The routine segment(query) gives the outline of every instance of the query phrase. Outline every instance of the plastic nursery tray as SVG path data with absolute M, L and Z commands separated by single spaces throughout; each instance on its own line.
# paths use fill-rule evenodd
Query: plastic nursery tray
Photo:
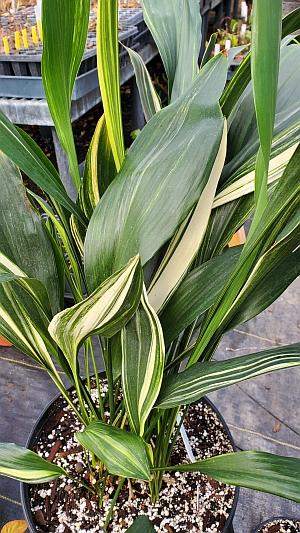
M 25 50 L 16 51 L 8 55 L 0 55 L 0 97 L 28 98 L 43 99 L 45 95 L 42 83 L 41 74 L 41 68 L 42 46 L 37 47 Z M 119 34 L 120 48 L 120 67 L 123 68 L 128 64 L 129 60 L 128 56 L 122 45 L 123 44 L 136 50 L 141 49 L 145 43 L 151 41 L 150 33 L 144 22 L 141 8 L 119 9 L 120 29 Z M 98 87 L 98 80 L 96 56 L 96 30 L 89 30 L 88 35 L 86 48 L 78 75 L 76 79 L 72 99 L 74 101 L 78 100 Z M 95 14 L 91 11 L 90 22 L 95 19 Z

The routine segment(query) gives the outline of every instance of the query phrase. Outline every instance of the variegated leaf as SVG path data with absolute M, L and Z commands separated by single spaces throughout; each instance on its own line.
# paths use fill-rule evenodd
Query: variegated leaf
M 240 169 L 241 177 L 235 180 L 230 184 L 223 188 L 216 196 L 213 203 L 213 208 L 216 208 L 253 192 L 254 192 L 255 182 L 255 171 L 253 170 L 246 172 L 243 176 L 243 171 Z M 269 165 L 268 184 L 270 184 L 278 180 L 282 175 L 287 165 L 294 154 L 299 144 L 297 143 L 272 158 Z
M 191 472 L 199 472 L 225 483 L 244 487 L 264 492 L 273 494 L 299 502 L 300 502 L 300 460 L 297 458 L 280 456 L 264 452 L 248 451 L 244 451 L 216 456 L 189 464 L 178 465 L 170 467 L 163 467 L 159 470 Z
M 80 444 L 98 457 L 106 466 L 111 474 L 133 479 L 150 480 L 150 469 L 146 450 L 146 446 L 142 438 L 125 430 L 97 421 L 90 424 L 81 432 L 76 433 L 76 438 Z
M 219 389 L 250 379 L 259 375 L 282 369 L 300 365 L 300 343 L 292 345 L 268 350 L 254 354 L 233 358 L 228 360 L 196 363 L 189 368 L 178 374 L 166 379 L 162 386 L 161 393 L 157 402 L 156 407 L 166 409 L 182 405 L 191 403 L 198 400 L 205 395 Z
M 147 122 L 161 109 L 161 105 L 160 100 L 153 85 L 151 78 L 142 57 L 135 51 L 123 45 L 128 53 L 135 72 L 136 81 L 138 88 L 143 110 L 146 121 Z
M 67 474 L 63 468 L 42 458 L 38 455 L 30 450 L 11 443 L 0 443 L 0 474 L 29 484 L 44 483 L 55 479 L 61 476 L 67 476 Z
M 82 187 L 82 197 L 86 216 L 90 217 L 92 213 L 108 186 L 115 177 L 117 172 L 109 139 L 105 116 L 103 113 L 97 124 L 87 155 L 85 164 L 84 177 Z
M 118 0 L 104 0 L 98 3 L 97 26 L 97 54 L 99 81 L 109 140 L 114 158 L 117 171 L 120 170 L 125 155 L 124 146 L 122 123 L 120 93 L 120 85 L 118 31 Z
M 122 386 L 127 414 L 132 428 L 136 433 L 143 436 L 145 423 L 150 412 L 158 396 L 160 389 L 163 376 L 165 350 L 162 329 L 159 320 L 154 311 L 149 304 L 145 288 L 144 288 L 140 305 L 131 321 L 123 328 L 121 333 L 122 355 Z
M 108 188 L 95 210 L 89 225 L 85 242 L 84 263 L 89 290 L 95 290 L 99 284 L 116 270 L 120 268 L 135 254 L 139 253 L 143 265 L 170 239 L 198 202 L 199 198 L 207 183 L 219 149 L 224 123 L 219 104 L 219 98 L 223 88 L 226 75 L 226 58 L 219 56 L 214 58 L 203 68 L 186 94 L 175 102 L 160 111 L 148 122 L 129 149 L 121 171 Z
M 76 367 L 77 351 L 82 342 L 91 335 L 98 333 L 108 337 L 115 335 L 130 319 L 136 310 L 139 303 L 142 287 L 142 272 L 139 257 L 137 255 L 129 261 L 127 265 L 104 281 L 89 297 L 76 305 L 61 312 L 54 317 L 49 326 L 49 332 L 64 353 L 73 369 Z
M 198 251 L 205 233 L 209 219 L 218 183 L 224 164 L 226 155 L 227 135 L 227 124 L 225 119 L 224 123 L 223 134 L 220 143 L 219 150 L 214 163 L 207 184 L 202 193 L 191 217 L 187 225 L 179 239 L 175 235 L 176 245 L 172 243 L 163 261 L 163 265 L 157 273 L 150 287 L 149 294 L 149 301 L 156 311 L 160 311 L 172 294 L 184 276 Z

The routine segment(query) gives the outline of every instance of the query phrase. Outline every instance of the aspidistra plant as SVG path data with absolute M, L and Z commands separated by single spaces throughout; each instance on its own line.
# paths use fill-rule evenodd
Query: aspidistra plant
M 199 471 L 224 482 L 272 493 L 300 502 L 300 460 L 252 451 L 228 454 L 185 465 L 171 465 L 172 450 L 180 423 L 180 410 L 210 392 L 268 372 L 300 365 L 300 343 L 218 362 L 212 358 L 224 333 L 264 311 L 300 273 L 300 215 L 299 211 L 300 125 L 299 71 L 300 46 L 290 34 L 300 29 L 300 8 L 284 19 L 281 26 L 282 1 L 276 0 L 254 1 L 252 49 L 229 84 L 225 84 L 230 57 L 207 55 L 199 68 L 198 59 L 201 25 L 198 0 L 157 0 L 141 0 L 145 19 L 157 45 L 168 77 L 169 104 L 163 108 L 142 58 L 136 51 L 129 50 L 147 123 L 126 153 L 124 147 L 119 84 L 117 0 L 102 0 L 98 4 L 97 55 L 104 114 L 99 120 L 87 155 L 84 176 L 80 179 L 70 119 L 71 94 L 84 49 L 90 4 L 88 0 L 64 0 L 62 18 L 59 0 L 43 0 L 44 49 L 43 78 L 48 105 L 61 142 L 66 151 L 78 197 L 75 203 L 68 196 L 54 168 L 31 138 L 0 115 L 1 182 L 0 267 L 0 333 L 44 367 L 85 428 L 75 437 L 101 466 L 102 475 L 119 476 L 116 498 L 127 478 L 146 480 L 153 503 L 158 500 L 164 471 Z M 8 444 L 0 445 L 0 473 L 31 483 L 40 483 L 69 473 L 24 449 Z M 252 214 L 253 219 L 245 246 L 228 250 L 229 240 Z M 101 396 L 100 362 L 94 352 L 95 337 L 100 342 L 108 387 L 107 399 Z M 43 197 L 24 189 L 19 168 L 42 189 Z M 65 388 L 56 365 L 61 367 L 75 387 L 78 405 Z M 62 309 L 65 279 L 73 293 L 75 306 Z M 79 374 L 78 353 L 83 346 L 86 380 Z M 92 401 L 90 373 L 94 374 L 100 402 Z M 143 517 L 131 528 L 147 527 Z M 112 515 L 111 509 L 106 518 L 106 528 Z

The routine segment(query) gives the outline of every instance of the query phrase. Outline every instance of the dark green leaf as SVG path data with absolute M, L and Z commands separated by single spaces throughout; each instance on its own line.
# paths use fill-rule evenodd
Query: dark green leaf
M 135 520 L 133 524 L 127 531 L 127 533 L 155 533 L 155 531 L 154 527 L 151 522 L 147 516 L 141 516 Z
M 0 184 L 1 188 L 0 203 L 0 251 L 21 269 L 27 276 L 38 279 L 43 283 L 47 290 L 53 313 L 54 314 L 60 309 L 60 288 L 58 278 L 56 262 L 51 243 L 39 214 L 34 210 L 27 197 L 20 173 L 12 162 L 0 151 Z
M 163 310 L 160 318 L 164 333 L 165 342 L 167 346 L 189 325 L 211 307 L 216 301 L 224 285 L 228 279 L 236 264 L 240 254 L 240 250 L 233 248 L 201 265 L 190 272 L 179 286 Z
M 73 213 L 84 221 L 84 219 L 79 209 L 68 196 L 60 179 L 54 167 L 43 152 L 31 137 L 15 126 L 6 118 L 4 114 L 0 110 L 0 150 L 4 152 L 33 182 L 56 201 L 65 207 L 69 212 Z

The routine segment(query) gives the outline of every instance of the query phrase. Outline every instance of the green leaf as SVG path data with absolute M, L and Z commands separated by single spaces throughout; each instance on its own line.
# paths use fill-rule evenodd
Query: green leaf
M 203 263 L 223 252 L 227 246 L 234 234 L 242 227 L 246 220 L 248 220 L 252 213 L 254 206 L 254 194 L 248 194 L 246 195 L 213 209 L 209 221 L 207 228 L 198 256 L 199 263 Z
M 268 208 L 264 213 L 257 228 L 247 240 L 237 265 L 225 286 L 217 302 L 210 310 L 202 326 L 200 337 L 197 342 L 194 352 L 189 361 L 190 366 L 200 358 L 209 358 L 221 336 L 226 330 L 238 307 L 239 302 L 238 298 L 242 294 L 243 288 L 259 259 L 266 251 L 272 247 L 299 206 L 300 184 L 298 178 L 300 155 L 300 146 L 298 148 L 287 166 L 283 176 L 278 182 L 269 200 Z M 287 255 L 291 252 L 287 247 Z M 234 305 L 237 300 L 237 307 Z
M 227 125 L 225 120 L 224 124 L 223 133 L 218 152 L 207 183 L 189 220 L 183 231 L 179 231 L 174 237 L 166 254 L 153 280 L 149 289 L 149 300 L 151 304 L 157 312 L 161 310 L 183 278 L 195 257 L 198 251 L 205 233 L 210 216 L 217 186 L 224 164 L 226 155 L 227 133 Z
M 49 331 L 52 337 L 60 347 L 67 358 L 72 369 L 76 369 L 77 363 L 77 352 L 79 347 L 86 338 L 97 333 L 108 337 L 112 337 L 128 322 L 135 312 L 139 303 L 142 289 L 142 273 L 138 255 L 135 256 L 120 270 L 107 279 L 87 298 L 81 302 L 57 314 L 52 320 L 49 327 Z
M 250 379 L 259 375 L 282 369 L 300 365 L 300 343 L 296 344 L 268 350 L 259 353 L 238 357 L 232 358 L 228 360 L 197 363 L 176 375 L 172 375 L 163 382 L 160 395 L 155 406 L 162 409 L 167 409 L 178 406 L 191 403 L 198 400 L 205 395 L 219 389 Z
M 217 33 L 213 33 L 210 37 L 208 44 L 205 51 L 202 59 L 201 62 L 200 68 L 203 68 L 207 62 L 211 59 L 217 39 L 218 34 Z
M 125 155 L 124 146 L 121 109 L 120 92 L 120 85 L 118 31 L 118 0 L 104 0 L 98 3 L 97 26 L 97 53 L 99 80 L 104 111 L 107 127 L 108 136 L 114 158 L 117 171 L 120 170 Z M 110 31 L 107 31 L 108 27 Z
M 123 45 L 128 53 L 135 72 L 136 81 L 139 92 L 140 97 L 145 118 L 147 123 L 158 111 L 162 110 L 160 100 L 153 85 L 152 81 L 146 66 L 141 56 L 135 51 Z
M 56 170 L 43 152 L 31 137 L 15 126 L 6 118 L 4 114 L 0 111 L 0 150 L 5 154 L 39 187 L 56 201 L 65 207 L 69 212 L 73 213 L 84 222 L 84 218 L 80 210 L 68 196 Z
M 273 158 L 295 144 L 300 135 L 300 98 L 298 89 L 300 82 L 300 73 L 294 66 L 300 62 L 300 48 L 297 44 L 282 47 L 280 63 L 275 121 L 271 158 Z M 229 125 L 227 162 L 222 175 L 222 185 L 227 185 L 246 173 L 253 170 L 259 145 L 259 141 L 253 96 L 253 85 L 249 84 L 229 117 Z
M 122 351 L 122 386 L 127 414 L 132 428 L 138 435 L 143 436 L 145 423 L 154 405 L 159 393 L 163 375 L 165 352 L 163 335 L 160 323 L 154 311 L 149 305 L 146 291 L 144 287 L 140 305 L 131 321 L 123 328 L 121 333 Z
M 269 493 L 295 501 L 300 503 L 300 460 L 295 458 L 279 456 L 264 452 L 249 451 L 245 451 L 216 456 L 196 463 L 161 468 L 162 470 L 192 472 L 200 472 L 221 482 Z
M 85 47 L 86 42 L 90 9 L 90 0 L 64 0 L 63 10 L 60 0 L 43 0 L 43 42 L 42 73 L 43 83 L 49 109 L 55 125 L 58 137 L 69 159 L 70 172 L 76 189 L 79 190 L 81 182 L 70 116 L 71 98 L 77 73 L 79 69 Z
M 267 186 L 267 181 L 275 117 L 277 93 L 280 52 L 282 11 L 282 0 L 266 0 L 262 2 L 254 0 L 253 9 L 251 68 L 253 83 L 253 90 L 257 124 L 260 142 L 260 147 L 257 156 L 255 174 L 255 200 L 256 208 L 253 223 L 253 227 L 255 227 L 268 203 Z
M 226 59 L 219 55 L 204 67 L 186 95 L 155 115 L 143 129 L 129 150 L 121 171 L 109 187 L 96 208 L 88 228 L 85 244 L 85 265 L 87 280 L 90 289 L 94 289 L 115 270 L 123 266 L 134 254 L 139 253 L 143 265 L 171 238 L 177 228 L 186 218 L 197 202 L 210 176 L 219 148 L 223 130 L 223 118 L 221 114 L 218 101 L 226 79 Z M 98 238 L 101 227 L 101 239 Z
M 97 421 L 88 425 L 83 432 L 77 432 L 75 435 L 79 443 L 98 457 L 106 466 L 110 474 L 124 477 L 150 481 L 150 470 L 146 450 L 146 446 L 142 438 L 137 435 L 116 427 Z
M 74 280 L 74 291 L 79 299 L 82 300 L 82 279 L 84 282 L 84 275 L 83 268 L 81 264 L 81 260 L 74 244 L 70 230 L 64 226 L 48 204 L 40 197 L 34 193 L 30 192 L 31 197 L 34 198 L 45 214 L 49 217 L 59 237 L 60 241 L 63 245 L 63 250 L 67 257 L 66 265 L 68 270 L 72 269 L 72 280 Z M 75 223 L 76 217 L 71 216 L 70 224 Z
M 198 0 L 180 0 L 176 3 L 172 2 L 162 2 L 158 0 L 141 0 L 145 21 L 151 32 L 156 43 L 165 67 L 168 78 L 169 86 L 169 93 L 173 101 L 187 91 L 199 70 L 198 61 L 201 39 L 201 18 Z
M 246 88 L 251 79 L 251 54 L 248 55 L 237 70 L 235 74 L 224 92 L 221 99 L 221 103 L 224 115 L 228 118 L 243 92 Z M 297 31 L 300 27 L 300 8 L 297 8 L 283 19 L 282 24 L 282 38 L 284 38 L 288 35 Z
M 128 529 L 127 528 L 127 533 L 155 533 L 155 531 L 154 527 L 152 523 L 147 516 L 139 516 L 134 522 L 132 526 Z
M 28 276 L 39 280 L 43 283 L 47 290 L 54 315 L 60 308 L 60 287 L 58 281 L 57 267 L 51 243 L 39 214 L 34 210 L 27 197 L 20 173 L 16 166 L 8 159 L 4 153 L 0 152 L 0 184 L 1 188 L 0 203 L 0 250 Z
M 86 158 L 83 182 L 82 186 L 83 190 L 83 201 L 85 208 L 85 213 L 88 218 L 90 218 L 101 197 L 116 175 L 116 168 L 108 135 L 108 132 L 104 114 L 97 123 L 97 124 Z
M 263 311 L 281 295 L 300 274 L 300 250 L 299 246 L 300 236 L 300 211 L 298 211 L 298 216 L 294 218 L 292 226 L 289 229 L 267 252 L 260 257 L 245 284 L 241 293 L 235 302 L 235 312 L 233 318 L 227 328 L 232 329 L 237 325 L 247 321 L 256 316 Z
M 172 341 L 178 337 L 180 333 L 213 305 L 216 301 L 225 283 L 234 269 L 240 254 L 240 249 L 236 248 L 232 248 L 221 255 L 212 259 L 189 272 L 177 289 L 163 310 L 160 316 L 160 320 L 162 325 L 166 346 L 169 346 Z
M 42 283 L 37 280 L 29 278 L 15 278 L 11 275 L 9 280 L 1 275 L 0 286 L 0 334 L 12 342 L 14 346 L 27 355 L 32 358 L 45 368 L 60 381 L 60 379 L 53 364 L 52 357 L 56 358 L 60 362 L 56 346 L 53 342 L 48 332 L 49 318 L 46 311 L 49 307 L 49 301 L 47 307 L 47 295 Z
M 67 476 L 65 470 L 55 464 L 45 460 L 35 453 L 27 449 L 11 443 L 0 443 L 0 474 L 17 480 L 23 482 L 31 484 L 48 482 L 62 476 Z

